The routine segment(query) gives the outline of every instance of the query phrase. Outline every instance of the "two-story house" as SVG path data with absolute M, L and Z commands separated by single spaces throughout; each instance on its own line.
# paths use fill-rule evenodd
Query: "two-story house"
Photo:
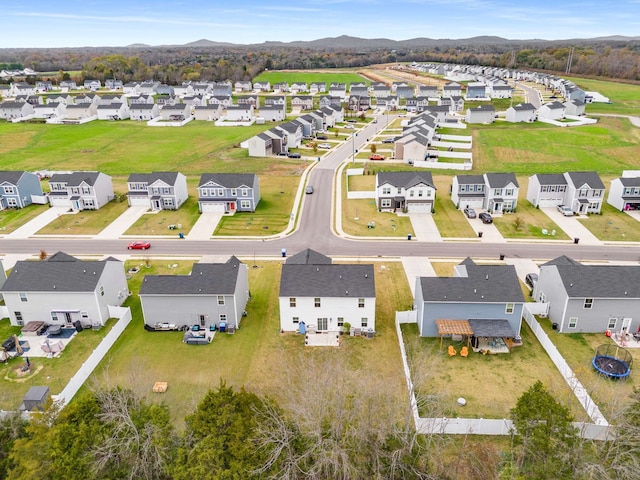
M 155 211 L 162 210 L 176 210 L 187 200 L 188 194 L 186 177 L 181 172 L 155 172 L 147 174 L 131 174 L 127 181 L 128 190 L 127 197 L 129 206 L 147 206 Z
M 223 323 L 239 326 L 249 299 L 249 291 L 247 265 L 232 256 L 226 263 L 195 263 L 189 275 L 146 275 L 142 283 L 139 293 L 145 325 L 155 328 L 163 324 L 171 324 L 177 328 L 197 325 L 202 329 L 218 328 Z
M 468 108 L 466 114 L 466 122 L 470 124 L 478 123 L 487 124 L 493 123 L 495 120 L 496 111 L 493 105 L 481 105 L 474 108 Z
M 317 332 L 340 332 L 348 322 L 353 328 L 375 331 L 375 307 L 376 299 L 374 269 L 372 264 L 333 264 L 330 258 L 308 249 L 288 258 L 282 268 L 279 297 L 281 331 L 297 331 L 302 332 L 311 330 L 312 326 Z
M 113 199 L 114 195 L 111 177 L 101 172 L 93 171 L 78 171 L 71 173 L 55 173 L 49 180 L 49 202 L 51 206 L 55 206 L 70 207 L 73 211 L 90 210 L 97 210 Z
M 479 209 L 484 208 L 486 197 L 486 188 L 485 179 L 483 175 L 455 175 L 452 180 L 451 199 L 458 209 L 470 208 Z
M 383 211 L 419 213 L 429 213 L 433 211 L 436 194 L 436 188 L 432 178 L 431 172 L 423 171 L 398 171 L 396 172 L 380 172 L 376 174 L 376 189 L 375 196 L 378 209 Z
M 537 113 L 535 108 L 532 104 L 528 103 L 524 103 L 509 107 L 506 111 L 506 121 L 514 123 L 525 122 L 534 122 L 537 117 Z
M 101 260 L 81 260 L 62 252 L 58 252 L 43 261 L 18 261 L 0 291 L 5 300 L 11 324 L 15 326 L 22 326 L 32 321 L 43 321 L 50 325 L 72 326 L 77 321 L 84 327 L 103 326 L 110 317 L 108 306 L 121 306 L 129 294 L 123 262 L 111 257 Z
M 505 212 L 511 212 L 516 210 L 519 191 L 519 185 L 515 176 L 513 173 L 485 173 L 483 176 L 485 180 L 486 190 L 486 198 L 484 208 L 492 214 L 499 214 Z
M 607 201 L 609 204 L 621 211 L 634 210 L 640 210 L 640 176 L 625 176 L 623 173 L 623 176 L 612 180 L 610 186 Z
M 527 200 L 535 206 L 541 208 L 565 205 L 571 208 L 573 212 L 580 214 L 593 213 L 600 213 L 604 198 L 605 186 L 596 172 L 566 172 L 562 174 L 535 174 L 530 177 L 527 193 Z
M 254 174 L 220 173 L 206 173 L 201 175 L 198 187 L 199 202 L 199 209 L 201 213 L 214 212 L 221 213 L 250 212 L 254 212 L 260 200 L 260 189 L 258 176 Z
M 34 173 L 23 171 L 0 171 L 0 211 L 9 208 L 24 208 L 32 203 L 32 195 L 39 196 L 43 196 L 43 194 L 38 176 Z

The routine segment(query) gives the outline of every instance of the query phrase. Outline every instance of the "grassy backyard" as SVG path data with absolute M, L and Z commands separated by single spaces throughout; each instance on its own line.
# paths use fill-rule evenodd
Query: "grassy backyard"
M 329 72 L 283 71 L 268 71 L 262 73 L 253 79 L 253 82 L 270 82 L 272 86 L 275 83 L 287 82 L 290 84 L 296 82 L 303 82 L 309 84 L 312 82 L 323 82 L 327 83 L 327 94 L 330 83 L 346 83 L 348 87 L 352 83 L 364 83 L 368 85 L 371 81 L 354 72 L 343 71 Z
M 586 79 L 582 78 L 568 78 L 586 91 L 595 91 L 609 98 L 612 103 L 592 103 L 587 106 L 587 113 L 605 113 L 640 116 L 640 85 L 634 85 L 610 81 Z

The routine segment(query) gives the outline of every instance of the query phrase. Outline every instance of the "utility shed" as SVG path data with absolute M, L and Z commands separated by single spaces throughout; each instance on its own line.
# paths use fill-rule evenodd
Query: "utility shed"
M 33 411 L 36 410 L 43 410 L 50 392 L 49 387 L 43 386 L 35 386 L 30 388 L 25 396 L 24 396 L 22 405 L 21 410 Z

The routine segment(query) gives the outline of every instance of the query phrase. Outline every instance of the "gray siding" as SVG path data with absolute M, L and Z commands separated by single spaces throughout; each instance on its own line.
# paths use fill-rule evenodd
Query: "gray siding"
M 200 314 L 205 316 L 205 327 L 209 328 L 212 324 L 218 325 L 221 313 L 227 315 L 227 322 L 238 324 L 239 320 L 236 310 L 236 303 L 232 295 L 224 295 L 224 305 L 218 305 L 217 295 L 140 295 L 145 323 L 152 326 L 156 323 L 169 323 L 183 326 L 200 325 Z

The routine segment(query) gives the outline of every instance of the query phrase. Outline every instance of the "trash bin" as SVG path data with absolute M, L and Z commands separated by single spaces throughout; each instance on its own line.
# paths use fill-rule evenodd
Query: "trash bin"
M 576 244 L 580 243 L 579 242 L 579 238 L 577 237 L 576 237 L 573 239 L 573 243 Z
M 281 255 L 282 253 L 282 257 L 286 257 L 286 252 L 287 252 L 286 248 L 282 248 Z
M 500 260 L 504 260 L 505 256 L 504 254 L 500 254 L 499 257 Z
M 478 237 L 481 238 L 482 238 L 483 234 L 483 232 L 481 231 L 478 232 Z
M 182 232 L 179 233 L 179 238 L 182 239 L 184 239 L 184 233 Z
M 412 234 L 410 233 L 408 234 L 407 235 L 407 240 L 411 240 L 412 238 Z
M 558 323 L 552 323 L 552 330 L 558 330 L 558 325 L 559 327 Z

